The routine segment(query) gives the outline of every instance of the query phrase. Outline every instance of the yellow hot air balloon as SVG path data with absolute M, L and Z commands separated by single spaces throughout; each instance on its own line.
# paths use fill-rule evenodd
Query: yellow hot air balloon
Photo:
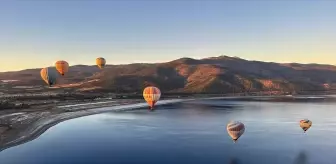
M 300 126 L 303 130 L 305 133 L 312 125 L 312 121 L 311 121 L 307 119 L 303 119 L 305 120 L 300 120 Z
M 232 121 L 228 123 L 227 127 L 227 131 L 229 135 L 235 143 L 239 138 L 240 138 L 245 131 L 245 127 L 244 124 L 238 121 Z
M 156 87 L 150 86 L 151 87 L 146 87 L 143 92 L 143 96 L 145 100 L 148 104 L 150 109 L 154 109 L 154 106 L 156 102 L 160 99 L 161 95 L 161 91 Z
M 100 57 L 96 59 L 96 65 L 101 69 L 103 69 L 105 67 L 106 61 L 104 58 Z
M 40 74 L 42 79 L 50 86 L 54 85 L 55 84 L 56 84 L 57 77 L 57 73 L 56 70 L 49 67 L 41 69 Z
M 67 62 L 63 60 L 59 60 L 61 61 L 57 61 L 55 64 L 56 69 L 63 77 L 64 75 L 64 74 L 68 72 L 69 65 L 68 62 Z

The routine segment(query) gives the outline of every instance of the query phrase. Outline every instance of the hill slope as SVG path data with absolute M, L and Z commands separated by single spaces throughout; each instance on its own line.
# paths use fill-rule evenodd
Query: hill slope
M 160 88 L 164 92 L 210 93 L 222 93 L 236 91 L 249 91 L 266 90 L 272 88 L 276 90 L 288 91 L 309 90 L 322 90 L 326 89 L 328 85 L 332 87 L 332 83 L 336 82 L 336 66 L 328 65 L 291 63 L 285 64 L 266 62 L 245 60 L 240 58 L 225 56 L 214 57 L 198 60 L 190 58 L 183 58 L 164 63 L 150 64 L 109 65 L 104 70 L 100 70 L 95 66 L 78 65 L 70 67 L 69 72 L 65 77 L 59 78 L 58 84 L 64 88 L 72 88 L 82 91 L 89 90 L 100 91 L 123 92 L 142 92 L 143 88 L 149 85 L 154 85 Z M 39 69 L 28 69 L 20 71 L 0 73 L 0 80 L 19 80 L 10 84 L 11 86 L 24 85 L 44 85 L 44 83 L 40 78 Z

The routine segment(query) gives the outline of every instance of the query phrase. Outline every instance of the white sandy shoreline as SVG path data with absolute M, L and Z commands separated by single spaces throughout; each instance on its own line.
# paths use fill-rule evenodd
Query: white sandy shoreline
M 135 103 L 137 104 L 122 105 L 107 107 L 96 108 L 71 112 L 67 112 L 48 116 L 44 118 L 39 120 L 31 125 L 30 128 L 29 128 L 22 132 L 20 132 L 20 137 L 5 144 L 1 146 L 0 152 L 8 148 L 25 143 L 26 142 L 33 140 L 39 136 L 48 129 L 53 126 L 59 123 L 67 120 L 85 116 L 103 113 L 108 112 L 112 112 L 125 111 L 134 109 L 143 108 L 148 106 L 147 103 Z M 172 99 L 170 100 L 162 100 L 157 103 L 157 105 L 171 104 L 174 103 L 190 101 L 191 101 L 196 99 Z

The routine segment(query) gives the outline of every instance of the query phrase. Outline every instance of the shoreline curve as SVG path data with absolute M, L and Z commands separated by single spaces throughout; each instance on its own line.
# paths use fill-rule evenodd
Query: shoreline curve
M 86 116 L 110 112 L 116 112 L 125 111 L 142 108 L 146 107 L 149 105 L 146 103 L 137 103 L 135 104 L 121 105 L 115 106 L 95 108 L 77 111 L 72 112 L 68 112 L 49 116 L 39 120 L 32 124 L 30 128 L 27 129 L 19 133 L 23 135 L 20 137 L 3 145 L 0 149 L 0 152 L 5 150 L 9 148 L 17 146 L 34 140 L 37 138 L 50 128 L 62 122 L 73 119 Z M 163 100 L 159 101 L 156 105 L 158 106 L 168 104 L 172 104 L 176 103 L 197 100 L 195 99 L 173 99 L 169 100 Z

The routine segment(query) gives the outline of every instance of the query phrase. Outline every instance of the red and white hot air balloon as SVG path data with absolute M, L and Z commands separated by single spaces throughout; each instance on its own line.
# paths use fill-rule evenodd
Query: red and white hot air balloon
M 235 142 L 240 138 L 245 131 L 245 127 L 244 124 L 238 121 L 232 121 L 228 123 L 227 127 L 227 131 L 229 135 L 233 140 Z

